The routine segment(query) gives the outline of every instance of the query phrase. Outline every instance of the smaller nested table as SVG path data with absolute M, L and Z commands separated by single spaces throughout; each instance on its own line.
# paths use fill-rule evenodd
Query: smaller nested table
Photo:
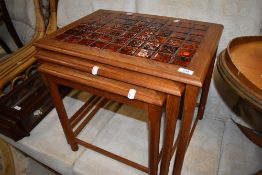
M 79 20 L 36 42 L 38 53 L 34 56 L 42 63 L 39 68 L 49 88 L 54 101 L 68 142 L 73 150 L 77 150 L 77 143 L 109 156 L 146 172 L 152 175 L 156 175 L 158 171 L 158 163 L 161 159 L 161 166 L 160 171 L 163 175 L 167 174 L 171 157 L 176 148 L 176 157 L 173 174 L 180 174 L 186 150 L 198 120 L 203 114 L 211 78 L 217 47 L 223 27 L 217 24 L 182 19 L 132 13 L 103 10 L 99 10 Z M 73 130 L 76 123 L 82 119 L 87 111 L 92 108 L 90 104 L 94 104 L 98 102 L 97 107 L 101 106 L 105 103 L 107 98 L 144 108 L 149 111 L 148 119 L 149 133 L 149 168 L 137 164 L 131 161 L 108 152 L 75 137 L 85 125 L 91 117 L 87 117 L 77 129 Z M 82 89 L 103 98 L 94 97 L 88 102 L 71 119 L 67 116 L 57 88 L 58 83 L 78 89 Z M 159 154 L 159 132 L 161 108 L 166 104 L 166 120 L 163 149 Z M 179 137 L 173 146 L 175 128 L 179 109 L 180 100 L 183 95 L 182 123 Z M 198 116 L 192 128 L 191 125 L 198 92 L 201 87 L 203 87 Z

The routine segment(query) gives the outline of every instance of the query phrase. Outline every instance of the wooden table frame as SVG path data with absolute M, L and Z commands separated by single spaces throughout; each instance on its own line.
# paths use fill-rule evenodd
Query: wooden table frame
M 54 39 L 59 35 L 72 28 L 78 25 L 104 13 L 117 14 L 125 15 L 127 13 L 121 12 L 110 11 L 104 10 L 99 10 L 71 24 L 35 43 L 39 51 L 35 57 L 43 62 L 43 66 L 39 70 L 43 72 L 48 86 L 54 86 L 50 89 L 56 90 L 54 83 L 59 76 L 63 76 L 63 74 L 56 75 L 52 77 L 55 73 L 55 71 L 47 76 L 45 74 L 49 71 L 49 67 L 43 68 L 49 64 L 61 65 L 78 71 L 90 73 L 93 66 L 97 65 L 102 67 L 99 75 L 105 77 L 127 83 L 138 85 L 138 86 L 165 93 L 166 95 L 166 124 L 163 147 L 160 171 L 161 175 L 168 175 L 170 160 L 176 149 L 176 154 L 173 172 L 174 175 L 181 173 L 182 166 L 186 150 L 196 126 L 198 119 L 202 118 L 204 111 L 212 75 L 213 67 L 216 55 L 216 51 L 221 34 L 223 29 L 223 25 L 181 19 L 177 19 L 151 15 L 131 14 L 135 16 L 138 15 L 146 18 L 151 17 L 160 21 L 162 20 L 172 22 L 181 20 L 185 23 L 191 23 L 208 26 L 208 29 L 192 60 L 187 68 L 192 74 L 182 73 L 178 70 L 182 66 L 140 58 L 136 56 L 123 54 L 115 52 L 109 52 L 103 49 L 99 49 L 92 47 L 87 47 L 83 45 L 67 43 Z M 181 127 L 178 138 L 173 146 L 173 144 L 178 111 L 182 112 L 182 120 Z M 148 155 L 151 156 L 149 164 L 149 174 L 157 174 L 157 169 L 156 164 L 160 159 L 153 155 Z M 192 127 L 194 110 L 197 102 L 197 94 L 202 87 L 202 92 L 197 117 Z M 145 76 L 151 80 L 145 83 Z M 113 76 L 120 71 L 121 76 Z M 156 82 L 165 81 L 164 85 Z M 121 75 L 130 77 L 122 79 Z M 179 103 L 183 104 L 180 111 Z M 155 146 L 149 150 L 156 149 L 157 146 Z M 57 93 L 51 95 L 58 97 Z M 108 86 L 106 89 L 101 89 L 108 91 Z M 59 115 L 64 115 L 62 111 Z M 153 80 L 157 77 L 157 81 Z M 174 85 L 171 83 L 179 83 Z M 136 74 L 139 76 L 134 76 Z
M 161 160 L 161 153 L 165 157 L 167 149 L 164 148 L 159 154 L 160 125 L 161 121 L 162 107 L 166 99 L 166 95 L 164 95 L 162 101 L 162 105 L 151 104 L 137 100 L 129 100 L 125 97 L 115 94 L 111 93 L 89 86 L 81 84 L 65 78 L 60 78 L 56 75 L 52 75 L 52 73 L 48 72 L 46 68 L 40 66 L 39 71 L 41 72 L 53 98 L 53 101 L 56 107 L 60 121 L 62 125 L 67 141 L 70 144 L 73 151 L 78 151 L 78 144 L 103 154 L 109 157 L 148 173 L 153 175 L 157 175 L 159 161 Z M 148 111 L 149 145 L 149 168 L 107 151 L 92 144 L 86 142 L 77 138 L 77 136 L 88 122 L 98 110 L 101 107 L 108 101 L 107 98 L 123 103 L 129 104 L 144 109 Z M 69 119 L 67 115 L 61 98 L 58 89 L 59 84 L 71 87 L 89 92 L 96 95 L 105 97 L 100 100 L 99 97 L 93 97 L 89 100 Z M 173 120 L 177 118 L 180 97 L 176 96 L 172 96 L 168 95 L 168 99 L 172 98 L 172 109 L 168 104 L 167 113 L 167 121 Z M 74 132 L 72 127 L 76 126 L 81 119 L 85 118 L 84 120 Z M 91 110 L 94 104 L 98 105 L 94 108 L 96 109 Z M 91 113 L 85 117 L 87 112 Z M 171 130 L 167 126 L 167 130 Z M 178 107 L 174 107 L 175 104 Z

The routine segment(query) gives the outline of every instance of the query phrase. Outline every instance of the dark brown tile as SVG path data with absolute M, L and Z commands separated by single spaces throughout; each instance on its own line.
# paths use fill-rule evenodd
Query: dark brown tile
M 128 30 L 131 32 L 139 33 L 140 32 L 146 28 L 144 27 L 135 26 L 130 29 Z
M 138 33 L 132 32 L 127 32 L 129 31 L 125 32 L 120 36 L 127 38 L 132 38 Z
M 115 38 L 112 42 L 120 45 L 124 45 L 127 44 L 128 40 L 128 38 L 117 37 L 119 38 Z
M 158 61 L 165 63 L 167 63 L 171 60 L 172 56 L 173 55 L 169 54 L 158 52 L 160 53 L 156 53 L 152 59 Z
M 82 45 L 87 45 L 87 46 L 96 41 L 94 40 L 87 39 L 83 39 L 78 43 Z
M 168 30 L 162 30 L 164 31 L 160 31 L 155 34 L 162 37 L 169 37 L 172 33 L 172 31 Z
M 88 37 L 85 38 L 96 40 L 100 35 L 101 34 L 96 33 L 91 33 L 92 34 L 88 35 Z
M 113 37 L 111 36 L 106 35 L 103 35 L 99 36 L 97 40 L 104 42 L 108 42 L 107 43 L 113 40 Z
M 171 63 L 176 65 L 180 65 L 181 66 L 186 67 L 190 64 L 191 60 L 191 57 L 183 57 L 175 56 L 175 57 Z
M 136 51 L 138 48 L 130 47 L 131 46 L 128 46 L 124 47 L 118 52 L 129 55 L 133 55 Z
M 177 51 L 178 47 L 172 46 L 174 45 L 166 44 L 164 45 L 160 48 L 160 51 L 166 53 L 173 54 Z
M 89 38 L 89 36 L 93 33 L 87 32 L 83 32 L 80 36 L 84 38 Z
M 134 25 L 140 27 L 145 27 L 149 25 L 150 23 L 143 21 L 140 21 Z
M 108 33 L 111 35 L 116 36 L 121 36 L 119 35 L 123 34 L 124 31 L 120 30 L 112 30 Z
M 70 29 L 66 31 L 63 33 L 70 35 L 77 35 L 79 32 L 79 30 L 74 29 Z
M 108 23 L 104 25 L 103 28 L 106 28 L 111 30 L 114 26 L 116 24 L 110 23 Z
M 153 42 L 156 43 L 157 43 L 157 42 L 162 44 L 166 42 L 167 40 L 167 38 L 166 37 L 156 36 L 151 38 L 147 41 Z
M 88 26 L 82 29 L 85 31 L 91 32 L 95 32 L 99 27 L 93 26 Z
M 127 45 L 129 46 L 136 47 L 140 47 L 144 42 L 145 41 L 134 39 Z
M 96 41 L 89 46 L 93 47 L 102 48 L 107 44 L 105 43 L 100 41 Z
M 102 49 L 105 49 L 110 50 L 115 52 L 119 50 L 122 46 L 123 45 L 120 45 L 112 43 L 113 44 L 109 44 Z
M 185 33 L 176 32 L 171 35 L 172 38 L 176 38 L 183 39 L 184 40 L 187 36 L 187 34 Z
M 107 34 L 111 31 L 110 30 L 109 28 L 100 28 L 95 31 L 97 33 Z
M 182 43 L 184 41 L 176 38 L 171 38 L 167 41 L 167 45 L 168 44 L 172 45 L 176 47 L 180 47 L 180 46 Z

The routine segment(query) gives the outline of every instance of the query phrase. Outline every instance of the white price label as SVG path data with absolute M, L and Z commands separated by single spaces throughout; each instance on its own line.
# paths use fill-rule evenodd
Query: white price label
M 179 68 L 178 71 L 179 72 L 190 75 L 193 75 L 194 71 L 187 69 L 183 68 Z
M 19 106 L 14 106 L 13 108 L 19 111 L 20 109 L 21 111 L 21 107 Z
M 136 90 L 134 89 L 130 89 L 128 93 L 128 97 L 127 95 L 128 99 L 134 99 L 135 98 Z
M 98 66 L 93 66 L 92 70 L 92 74 L 95 75 L 97 75 L 99 68 Z

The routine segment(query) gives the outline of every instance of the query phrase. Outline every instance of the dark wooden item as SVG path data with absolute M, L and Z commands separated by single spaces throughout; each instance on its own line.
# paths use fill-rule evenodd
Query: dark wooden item
M 0 20 L 4 22 L 11 36 L 15 42 L 19 49 L 20 48 L 23 46 L 23 45 L 14 27 L 10 17 L 4 0 L 0 0 Z
M 167 175 L 172 155 L 176 149 L 176 157 L 173 174 L 180 174 L 186 150 L 198 120 L 203 114 L 213 68 L 217 47 L 223 27 L 217 24 L 174 18 L 103 10 L 99 10 L 65 27 L 35 43 L 39 52 L 34 56 L 43 63 L 39 68 L 45 79 L 53 98 L 68 142 L 73 150 L 77 150 L 79 144 L 104 154 L 153 175 L 157 174 L 158 162 L 162 159 L 160 174 Z M 149 169 L 126 159 L 120 157 L 75 138 L 77 134 L 73 131 L 72 122 L 65 113 L 64 107 L 57 91 L 57 84 L 61 84 L 75 88 L 85 90 L 96 95 L 133 105 L 146 109 L 149 113 L 148 119 L 149 129 Z M 166 120 L 164 142 L 162 152 L 158 155 L 159 139 L 159 125 L 161 108 L 166 102 Z M 173 144 L 176 121 L 179 110 L 180 100 L 185 89 L 184 100 L 181 108 L 183 112 L 181 129 L 178 140 Z M 194 122 L 194 126 L 191 130 L 192 119 L 198 91 L 203 87 L 198 117 Z M 130 88 L 137 90 L 136 98 L 131 100 L 126 97 Z M 100 68 L 96 74 L 91 73 L 95 66 Z
M 54 106 L 52 102 L 51 97 L 48 90 L 45 86 L 39 74 L 36 73 L 16 87 L 6 95 L 0 99 L 0 132 L 5 135 L 15 140 L 16 141 L 21 139 L 26 136 L 30 136 L 30 131 L 43 119 Z M 62 94 L 69 92 L 64 88 Z
M 248 36 L 244 37 L 239 37 L 232 40 L 229 44 L 226 50 L 220 53 L 219 58 L 217 62 L 217 67 L 219 72 L 222 77 L 232 88 L 240 97 L 239 103 L 247 108 L 250 108 L 249 112 L 241 113 L 239 115 L 248 115 L 254 119 L 252 121 L 261 121 L 262 107 L 262 83 L 261 79 L 262 61 L 262 36 Z M 258 122 L 259 123 L 252 123 L 255 130 L 261 133 L 254 132 L 251 130 L 242 126 L 238 125 L 241 131 L 252 141 L 256 144 L 261 147 L 261 140 L 262 124 Z

